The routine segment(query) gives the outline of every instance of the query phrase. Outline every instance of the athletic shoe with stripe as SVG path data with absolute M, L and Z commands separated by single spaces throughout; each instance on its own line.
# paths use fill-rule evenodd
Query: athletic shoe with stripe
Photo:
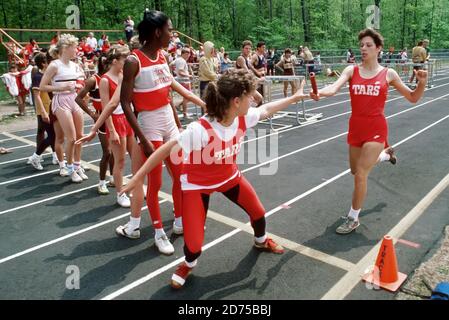
M 193 270 L 193 268 L 188 267 L 185 262 L 182 262 L 177 268 L 171 279 L 171 287 L 175 289 L 179 289 L 183 287 L 187 278 Z
M 353 231 L 358 227 L 360 226 L 360 222 L 355 220 L 351 217 L 349 216 L 343 217 L 345 216 L 341 217 L 344 221 L 336 230 L 337 235 L 338 234 L 342 234 L 342 235 L 351 233 Z
M 259 250 L 273 253 L 277 254 L 281 254 L 284 253 L 284 250 L 282 246 L 278 244 L 273 240 L 271 238 L 267 238 L 264 243 L 258 243 L 256 240 L 253 246 Z
M 173 254 L 175 250 L 173 246 L 169 240 L 166 234 L 161 235 L 159 238 L 155 237 L 155 244 L 159 251 L 161 253 L 165 255 L 171 255 Z
M 139 239 L 140 237 L 140 228 L 135 229 L 131 232 L 127 229 L 129 229 L 128 227 L 129 223 L 126 224 L 122 226 L 118 226 L 116 229 L 116 233 L 121 236 L 131 239 Z

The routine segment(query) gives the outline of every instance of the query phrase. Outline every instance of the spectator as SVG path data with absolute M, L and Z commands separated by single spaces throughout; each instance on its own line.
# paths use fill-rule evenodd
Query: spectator
M 97 40 L 92 32 L 89 32 L 88 35 L 86 42 L 92 49 L 94 51 L 96 51 L 98 45 Z
M 199 69 L 200 91 L 200 97 L 203 97 L 203 93 L 204 93 L 207 86 L 211 81 L 217 81 L 218 77 L 217 75 L 217 71 L 215 67 L 215 63 L 213 55 L 214 51 L 214 44 L 208 40 L 204 45 L 205 49 L 204 52 L 204 56 L 200 58 L 199 65 Z
M 389 50 L 388 54 L 387 55 L 386 63 L 393 63 L 395 62 L 394 47 L 390 47 Z
M 107 40 L 104 40 L 104 42 L 101 48 L 101 50 L 103 53 L 107 53 L 109 51 L 110 47 L 110 45 L 109 40 L 105 39 Z
M 229 54 L 225 52 L 224 55 L 223 61 L 221 63 L 220 72 L 223 73 L 231 67 L 233 62 L 229 59 Z
M 292 53 L 291 49 L 287 48 L 286 48 L 284 52 L 284 54 L 280 61 L 276 64 L 276 67 L 280 69 L 283 73 L 283 75 L 288 76 L 293 76 L 295 75 L 294 66 L 296 61 L 297 60 L 292 57 Z M 296 91 L 296 86 L 295 81 L 284 81 L 284 88 L 283 93 L 284 91 L 284 97 L 287 97 L 288 87 L 289 83 L 291 86 L 292 94 L 293 96 Z
M 304 51 L 303 49 L 304 55 L 304 60 L 307 67 L 307 72 L 308 74 L 314 71 L 314 60 L 313 55 L 309 49 L 308 47 L 304 47 Z
M 128 16 L 126 20 L 124 21 L 125 35 L 126 38 L 128 43 L 130 42 L 132 37 L 133 37 L 134 31 L 134 22 L 131 17 L 132 16 Z
M 101 37 L 98 41 L 98 49 L 101 50 L 104 44 L 104 41 L 107 40 L 108 40 L 108 36 L 107 35 L 103 33 Z
M 198 59 L 200 59 L 204 56 L 205 52 L 204 51 L 204 47 L 202 46 L 200 46 L 198 53 Z
M 413 48 L 412 53 L 412 62 L 418 65 L 414 65 L 413 69 L 417 72 L 422 69 L 423 69 L 423 65 L 422 64 L 426 62 L 427 57 L 427 53 L 424 47 L 423 46 L 423 41 L 419 41 L 417 45 Z M 411 83 L 412 83 L 415 76 L 415 73 L 413 72 L 409 81 Z M 416 78 L 416 82 L 418 81 Z
M 348 63 L 352 64 L 356 62 L 355 59 L 355 55 L 352 50 L 353 49 L 348 49 L 347 56 L 347 63 Z
M 401 53 L 400 56 L 401 63 L 404 63 L 408 61 L 408 59 L 407 48 L 404 48 Z
M 37 52 L 39 52 L 39 47 L 35 39 L 31 38 L 28 44 L 25 46 L 24 51 L 24 57 L 25 57 L 27 61 Z
M 173 32 L 172 39 L 171 39 L 173 43 L 174 43 L 177 48 L 180 47 L 184 47 L 184 45 L 179 38 L 179 36 L 177 32 Z
M 55 34 L 51 40 L 51 44 L 52 46 L 57 44 L 59 40 L 59 35 L 57 34 Z
M 185 88 L 191 92 L 191 83 L 190 81 L 192 77 L 192 70 L 188 67 L 187 60 L 190 54 L 190 50 L 187 48 L 183 48 L 181 52 L 181 56 L 176 59 L 173 63 L 175 66 L 175 70 L 177 77 L 178 82 Z M 181 103 L 184 119 L 188 119 L 187 110 L 187 106 L 188 100 L 184 98 Z
M 270 48 L 266 55 L 267 67 L 267 75 L 272 76 L 275 74 L 274 66 L 275 64 L 274 60 L 275 58 L 275 50 L 274 48 Z
M 315 56 L 314 59 L 314 63 L 317 65 L 321 66 L 321 62 L 320 51 L 318 51 Z
M 225 50 L 224 47 L 221 47 L 219 52 L 217 52 L 217 57 L 219 60 L 220 64 L 222 64 L 224 59 Z

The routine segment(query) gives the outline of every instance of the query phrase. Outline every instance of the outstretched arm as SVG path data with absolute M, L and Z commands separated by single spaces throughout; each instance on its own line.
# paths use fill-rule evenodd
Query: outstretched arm
M 410 102 L 415 103 L 419 101 L 423 95 L 427 83 L 427 79 L 428 73 L 424 70 L 419 70 L 417 73 L 415 69 L 413 72 L 415 73 L 416 77 L 419 82 L 415 90 L 412 90 L 403 83 L 397 72 L 393 69 L 389 69 L 388 72 L 389 83 L 402 95 Z
M 266 119 L 267 118 L 273 115 L 273 114 L 286 108 L 292 104 L 304 99 L 305 98 L 309 96 L 307 94 L 306 96 L 303 92 L 305 81 L 301 81 L 301 82 L 299 90 L 292 96 L 279 100 L 265 104 L 259 107 L 260 111 L 261 111 L 260 120 Z
M 350 66 L 346 67 L 341 75 L 336 82 L 319 90 L 318 89 L 318 94 L 314 94 L 312 91 L 310 94 L 311 98 L 315 100 L 319 100 L 321 96 L 322 97 L 327 97 L 335 95 L 341 88 L 344 84 L 350 80 L 353 74 L 354 66 Z
M 122 187 L 121 194 L 125 193 L 130 192 L 135 188 L 138 181 L 142 181 L 148 173 L 150 173 L 156 166 L 164 161 L 171 154 L 177 154 L 181 149 L 181 148 L 176 140 L 172 140 L 164 144 L 150 155 L 143 165 L 133 177 L 127 184 L 126 186 Z
M 175 80 L 173 80 L 172 85 L 171 84 L 172 89 L 182 96 L 182 97 L 187 99 L 188 100 L 204 109 L 205 109 L 205 102 L 198 97 L 190 91 L 185 88 L 181 85 Z

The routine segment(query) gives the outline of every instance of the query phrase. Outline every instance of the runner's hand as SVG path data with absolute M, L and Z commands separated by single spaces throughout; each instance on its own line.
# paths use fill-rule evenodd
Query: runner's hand
M 82 143 L 88 142 L 95 138 L 96 134 L 96 132 L 95 131 L 91 131 L 88 135 L 85 135 L 81 138 L 76 141 L 75 144 L 79 145 L 80 144 L 84 144 Z
M 151 156 L 151 154 L 155 151 L 154 148 L 154 147 L 151 142 L 147 141 L 143 142 L 141 142 L 140 145 L 142 149 L 142 150 L 147 158 Z
M 418 71 L 414 70 L 414 72 L 419 83 L 420 82 L 426 83 L 428 78 L 428 72 L 425 70 L 420 70 Z

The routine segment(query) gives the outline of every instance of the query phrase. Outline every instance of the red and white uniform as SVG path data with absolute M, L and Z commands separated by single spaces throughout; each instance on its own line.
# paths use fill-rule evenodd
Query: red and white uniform
M 353 75 L 350 81 L 350 90 L 352 113 L 349 123 L 348 144 L 357 147 L 362 147 L 365 142 L 375 142 L 384 143 L 387 147 L 388 128 L 386 119 L 384 113 L 384 109 L 388 94 L 388 83 L 387 78 L 388 68 L 385 68 L 374 77 L 369 79 L 361 78 L 359 71 L 359 66 L 355 65 Z
M 158 51 L 156 59 L 152 60 L 140 50 L 134 50 L 131 56 L 135 58 L 139 64 L 139 70 L 134 82 L 133 97 L 132 102 L 135 109 L 138 113 L 137 121 L 140 128 L 146 139 L 152 143 L 156 150 L 165 142 L 178 136 L 179 130 L 176 124 L 172 108 L 170 105 L 170 91 L 173 79 L 165 58 L 161 50 Z M 158 229 L 162 228 L 162 222 L 159 204 L 158 194 L 162 185 L 162 162 L 151 171 L 148 177 L 148 186 L 146 199 L 154 228 Z M 175 213 L 175 217 L 182 217 L 182 206 L 181 208 L 182 195 L 179 178 L 183 164 L 174 164 L 168 157 L 166 163 L 170 170 L 173 181 L 172 193 L 174 202 Z M 142 152 L 143 159 L 146 159 L 144 153 Z
M 139 63 L 139 71 L 134 83 L 133 96 L 133 105 L 138 114 L 138 123 L 148 141 L 158 141 L 165 142 L 176 137 L 179 133 L 173 114 L 173 111 L 170 105 L 170 91 L 173 78 L 162 51 L 158 51 L 157 58 L 152 60 L 139 50 L 134 50 L 132 55 Z
M 126 137 L 133 136 L 134 132 L 129 124 L 123 111 L 121 104 L 119 103 L 115 110 L 113 111 L 112 118 L 113 124 L 116 131 L 121 138 Z M 108 80 L 109 84 L 109 99 L 111 99 L 114 94 L 116 90 L 118 85 L 112 78 L 105 74 L 101 77 Z M 109 138 L 109 131 L 106 127 L 106 133 Z
M 241 175 L 236 162 L 247 128 L 255 127 L 260 118 L 260 109 L 250 108 L 246 116 L 237 117 L 232 125 L 228 127 L 224 127 L 215 120 L 211 120 L 206 116 L 202 117 L 198 122 L 192 123 L 176 139 L 186 155 L 184 159 L 183 170 L 181 175 L 184 237 L 185 244 L 184 251 L 187 261 L 192 262 L 200 255 L 204 237 L 204 228 L 210 195 L 215 192 L 221 192 L 229 199 L 245 210 L 249 216 L 253 227 L 258 226 L 255 230 L 264 233 L 265 222 L 261 220 L 265 214 L 265 210 L 250 183 Z

